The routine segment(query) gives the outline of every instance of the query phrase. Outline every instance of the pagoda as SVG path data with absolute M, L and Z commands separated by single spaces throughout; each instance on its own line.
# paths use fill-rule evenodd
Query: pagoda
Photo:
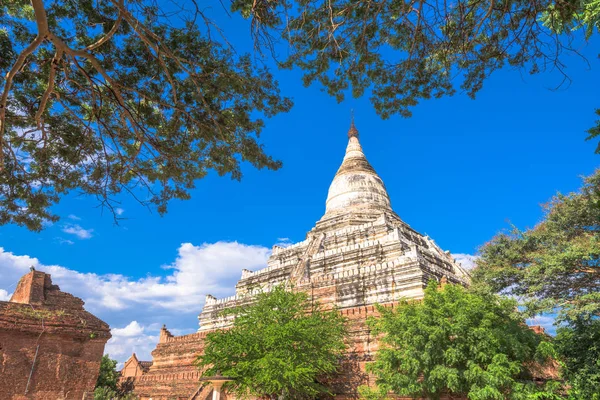
M 233 317 L 222 317 L 222 310 L 251 303 L 256 293 L 283 284 L 305 292 L 325 307 L 336 308 L 350 321 L 350 346 L 339 377 L 330 385 L 337 398 L 356 398 L 358 385 L 371 383 L 364 364 L 372 360 L 378 346 L 377 338 L 371 334 L 366 324 L 366 318 L 377 313 L 376 304 L 392 307 L 402 299 L 421 299 L 430 280 L 466 285 L 470 283 L 469 273 L 459 265 L 448 251 L 444 251 L 430 238 L 415 231 L 394 212 L 385 185 L 367 159 L 359 141 L 359 133 L 352 121 L 348 134 L 348 143 L 344 158 L 329 188 L 324 215 L 307 234 L 304 241 L 286 247 L 274 246 L 266 268 L 256 271 L 242 270 L 234 296 L 218 299 L 208 294 L 203 309 L 199 316 L 200 327 L 197 333 L 174 337 L 164 326 L 157 347 L 152 353 L 154 360 L 148 372 L 136 379 L 135 392 L 143 399 L 206 399 L 210 394 L 210 389 L 199 387 L 199 373 L 192 361 L 203 351 L 203 343 L 207 333 L 230 325 Z

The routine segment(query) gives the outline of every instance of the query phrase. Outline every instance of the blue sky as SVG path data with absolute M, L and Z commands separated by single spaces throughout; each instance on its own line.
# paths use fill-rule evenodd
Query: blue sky
M 267 152 L 285 162 L 280 171 L 257 171 L 246 165 L 242 183 L 212 175 L 198 183 L 190 201 L 174 201 L 164 218 L 142 207 L 129 197 L 120 198 L 123 222 L 114 226 L 112 216 L 98 208 L 95 199 L 72 195 L 63 200 L 55 209 L 64 219 L 37 234 L 15 226 L 0 226 L 0 297 L 9 295 L 22 272 L 32 263 L 55 274 L 55 282 L 86 300 L 88 308 L 117 328 L 111 351 L 121 362 L 133 349 L 147 359 L 161 324 L 165 321 L 177 334 L 195 331 L 205 293 L 223 296 L 233 293 L 233 286 L 243 268 L 260 268 L 267 256 L 269 247 L 283 239 L 299 242 L 324 212 L 327 189 L 343 157 L 352 108 L 366 155 L 387 186 L 394 210 L 412 227 L 432 237 L 443 249 L 456 253 L 475 254 L 478 247 L 511 223 L 523 228 L 534 225 L 541 217 L 540 204 L 547 201 L 556 191 L 569 192 L 580 187 L 580 176 L 590 174 L 598 165 L 599 156 L 593 154 L 596 143 L 584 141 L 585 131 L 594 124 L 594 108 L 600 107 L 600 61 L 592 48 L 598 48 L 598 40 L 583 50 L 591 65 L 570 57 L 568 71 L 573 81 L 568 88 L 552 91 L 562 78 L 556 73 L 532 76 L 513 70 L 498 71 L 487 82 L 475 101 L 463 94 L 419 104 L 410 119 L 394 117 L 384 121 L 377 116 L 367 98 L 349 99 L 339 104 L 316 86 L 303 88 L 298 71 L 274 71 L 284 94 L 295 99 L 292 111 L 269 120 L 261 138 Z M 230 21 L 225 25 L 244 48 L 247 35 Z

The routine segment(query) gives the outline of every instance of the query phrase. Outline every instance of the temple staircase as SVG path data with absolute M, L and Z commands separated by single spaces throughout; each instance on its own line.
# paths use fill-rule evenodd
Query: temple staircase
M 205 384 L 200 385 L 188 399 L 189 400 L 206 400 L 211 393 L 212 393 L 212 385 L 204 383 Z
M 304 253 L 300 258 L 298 262 L 295 267 L 294 267 L 290 276 L 290 281 L 294 284 L 307 277 L 309 272 L 310 266 L 310 261 L 314 255 L 318 252 L 322 244 L 325 237 L 325 234 L 314 235 Z

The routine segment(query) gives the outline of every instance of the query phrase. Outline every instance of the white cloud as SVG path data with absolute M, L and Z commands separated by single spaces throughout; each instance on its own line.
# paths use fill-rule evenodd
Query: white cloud
M 5 292 L 9 293 L 13 292 L 21 276 L 28 272 L 30 266 L 38 266 L 40 262 L 36 259 L 28 256 L 15 256 L 13 253 L 7 252 L 0 246 L 0 288 Z
M 288 247 L 294 244 L 292 242 L 290 239 L 291 238 L 284 237 L 282 238 L 277 238 L 275 245 L 276 246 L 284 248 Z
M 476 263 L 479 257 L 473 255 L 461 253 L 452 253 L 452 255 L 457 262 L 465 269 L 468 270 L 472 270 L 476 265 Z
M 11 294 L 6 291 L 7 290 L 1 289 L 0 290 L 0 301 L 8 301 L 10 299 L 11 295 Z
M 142 326 L 137 321 L 133 321 L 123 328 L 111 328 L 112 337 L 107 343 L 105 349 L 105 353 L 110 355 L 111 358 L 118 360 L 121 364 L 126 360 L 135 352 L 140 359 L 146 361 L 150 361 L 151 357 L 150 353 L 154 348 L 158 340 L 158 330 L 154 329 L 155 332 L 145 333 L 146 328 Z
M 546 333 L 553 335 L 556 334 L 556 326 L 554 326 L 556 315 L 554 314 L 546 314 L 544 315 L 539 315 L 532 318 L 526 320 L 527 324 L 531 326 L 541 326 L 545 329 Z
M 68 215 L 68 217 L 69 219 L 78 221 L 82 219 L 81 218 L 73 214 L 72 214 Z
M 71 240 L 60 237 L 55 237 L 55 239 L 59 244 L 63 244 L 72 245 L 75 243 Z
M 80 239 L 90 239 L 92 236 L 93 229 L 85 229 L 80 226 L 81 225 L 75 224 L 68 224 L 63 227 L 62 231 L 68 234 L 71 234 L 76 236 Z
M 108 343 L 106 352 L 122 363 L 135 351 L 141 358 L 150 359 L 150 351 L 155 347 L 162 322 L 166 323 L 173 334 L 190 333 L 198 329 L 196 316 L 202 309 L 205 295 L 210 293 L 218 297 L 233 295 L 235 282 L 240 278 L 242 269 L 256 270 L 265 267 L 269 252 L 266 247 L 246 245 L 235 242 L 219 242 L 197 246 L 187 243 L 180 244 L 176 259 L 165 267 L 166 276 L 151 276 L 135 279 L 119 274 L 104 274 L 84 273 L 56 265 L 43 265 L 38 259 L 25 255 L 16 255 L 0 247 L 0 299 L 5 298 L 13 291 L 20 277 L 29 271 L 30 266 L 51 274 L 54 283 L 59 285 L 61 289 L 85 300 L 85 308 L 111 325 L 114 338 Z
M 118 217 L 119 216 L 122 215 L 125 211 L 124 209 L 120 208 L 115 208 L 114 211 Z
M 141 326 L 138 322 L 134 320 L 124 328 L 115 328 L 111 329 L 112 335 L 116 337 L 133 337 L 141 335 L 144 331 L 144 327 Z

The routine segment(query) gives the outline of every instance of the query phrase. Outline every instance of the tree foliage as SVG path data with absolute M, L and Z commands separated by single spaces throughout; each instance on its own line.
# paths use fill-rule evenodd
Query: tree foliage
M 554 340 L 557 351 L 562 361 L 562 375 L 568 380 L 570 399 L 600 400 L 600 319 L 577 319 L 568 326 L 562 326 L 557 329 L 557 334 Z
M 337 371 L 345 347 L 344 340 L 346 333 L 345 321 L 336 310 L 325 311 L 317 304 L 313 304 L 306 293 L 289 291 L 282 286 L 277 286 L 270 292 L 258 294 L 253 305 L 227 310 L 224 315 L 235 315 L 233 326 L 229 329 L 209 333 L 206 338 L 204 353 L 198 360 L 199 368 L 205 368 L 202 376 L 212 376 L 218 371 L 223 375 L 236 379 L 228 389 L 243 397 L 248 395 L 271 398 L 288 399 L 313 398 L 328 391 L 322 380 Z
M 584 29 L 586 38 L 590 38 L 592 36 L 594 29 L 600 29 L 600 0 L 585 0 L 565 1 L 563 0 L 550 4 L 542 14 L 540 19 L 542 23 L 556 33 L 561 34 L 567 31 L 574 31 L 580 29 Z
M 593 127 L 588 130 L 588 134 L 587 140 L 591 140 L 596 138 L 600 138 L 600 109 L 597 109 L 596 112 L 598 119 L 596 122 L 596 126 Z M 600 151 L 600 145 L 599 145 L 596 151 L 598 154 Z
M 116 368 L 117 364 L 116 360 L 111 359 L 109 355 L 106 354 L 102 356 L 99 373 L 96 385 L 96 388 L 100 387 L 114 390 L 116 391 L 117 389 L 119 374 Z
M 514 228 L 510 233 L 500 233 L 481 249 L 481 259 L 477 262 L 478 266 L 473 272 L 473 277 L 476 284 L 489 286 L 493 291 L 506 293 L 519 297 L 531 315 L 546 311 L 560 310 L 562 319 L 571 320 L 600 316 L 600 222 L 600 169 L 586 179 L 580 191 L 566 195 L 558 194 L 544 207 L 545 213 L 543 220 L 533 228 L 523 231 Z
M 110 355 L 103 355 L 101 361 L 99 373 L 94 393 L 94 400 L 111 400 L 115 399 L 128 400 L 137 398 L 132 392 L 133 388 L 132 381 L 129 379 L 119 383 L 120 374 L 117 370 L 117 361 L 110 358 Z
M 552 352 L 551 346 L 544 337 L 535 333 L 527 327 L 513 300 L 489 294 L 478 294 L 469 292 L 460 285 L 446 285 L 440 289 L 434 281 L 427 288 L 422 302 L 402 302 L 394 309 L 379 307 L 381 318 L 369 320 L 375 334 L 381 335 L 381 346 L 373 363 L 367 367 L 376 377 L 376 389 L 360 388 L 366 398 L 386 398 L 390 392 L 397 395 L 438 400 L 442 395 L 465 396 L 472 400 L 537 399 L 553 399 L 556 383 L 539 386 L 532 382 L 528 367 L 545 360 Z
M 278 169 L 281 163 L 266 155 L 257 139 L 266 118 L 290 109 L 292 102 L 280 96 L 277 83 L 266 69 L 257 65 L 249 55 L 239 55 L 219 38 L 219 28 L 206 18 L 196 2 L 162 7 L 152 0 L 65 1 L 59 0 L 5 0 L 0 5 L 0 159 L 0 224 L 15 223 L 39 231 L 44 221 L 58 219 L 49 208 L 65 194 L 75 190 L 97 197 L 102 205 L 112 210 L 118 193 L 131 193 L 141 202 L 164 213 L 170 199 L 187 199 L 195 181 L 205 176 L 209 170 L 237 179 L 241 178 L 240 161 L 246 161 L 258 168 Z
M 412 107 L 424 99 L 453 95 L 459 89 L 473 98 L 493 72 L 506 66 L 525 69 L 531 74 L 558 69 L 568 81 L 564 60 L 564 54 L 579 54 L 580 44 L 572 45 L 577 36 L 571 33 L 581 28 L 587 39 L 600 28 L 600 0 L 452 0 L 376 0 L 364 1 L 342 0 L 285 0 L 269 1 L 235 0 L 232 7 L 253 20 L 254 33 L 258 44 L 270 47 L 274 38 L 281 38 L 291 44 L 292 52 L 282 63 L 286 67 L 298 67 L 303 70 L 305 84 L 318 82 L 340 101 L 349 89 L 355 98 L 369 91 L 371 100 L 379 114 L 385 118 L 396 113 L 410 117 Z
M 257 139 L 265 118 L 290 109 L 291 101 L 281 96 L 273 76 L 248 55 L 239 55 L 228 44 L 219 27 L 206 16 L 196 1 L 159 6 L 156 0 L 109 0 L 101 3 L 88 0 L 4 0 L 0 6 L 0 192 L 0 224 L 15 223 L 39 231 L 44 221 L 58 219 L 49 208 L 72 190 L 98 197 L 101 204 L 112 210 L 119 194 L 126 192 L 164 214 L 171 199 L 187 199 L 196 181 L 212 170 L 240 179 L 242 159 L 259 168 L 277 169 L 281 164 L 266 154 Z M 275 54 L 275 40 L 288 41 L 290 51 L 280 65 L 304 71 L 304 84 L 318 82 L 340 101 L 349 89 L 356 98 L 369 90 L 374 107 L 384 118 L 396 113 L 407 116 L 420 100 L 451 95 L 459 89 L 474 97 L 491 73 L 506 66 L 526 68 L 531 73 L 558 69 L 566 78 L 564 52 L 577 53 L 572 31 L 582 30 L 588 39 L 600 26 L 600 0 L 458 0 L 454 1 L 394 0 L 353 1 L 349 0 L 233 0 L 229 3 L 215 3 L 252 20 L 251 31 L 259 50 L 266 49 Z M 600 138 L 600 121 L 588 131 L 590 140 Z
M 135 394 L 131 393 L 123 394 L 119 394 L 119 392 L 107 387 L 97 387 L 94 392 L 94 400 L 138 400 L 138 398 Z

